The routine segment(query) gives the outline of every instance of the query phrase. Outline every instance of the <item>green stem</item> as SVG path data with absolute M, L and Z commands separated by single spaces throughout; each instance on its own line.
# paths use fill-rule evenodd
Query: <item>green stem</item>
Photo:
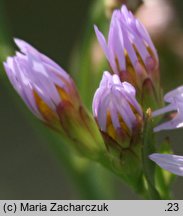
M 140 177 L 134 184 L 134 182 L 131 178 L 126 176 L 124 172 L 121 168 L 122 167 L 115 164 L 117 162 L 118 164 L 119 160 L 118 160 L 115 162 L 116 159 L 112 158 L 110 154 L 106 153 L 107 154 L 101 154 L 100 161 L 99 159 L 100 164 L 102 164 L 105 168 L 109 170 L 116 175 L 126 184 L 141 197 L 146 198 L 147 198 L 147 192 L 145 187 L 145 183 L 142 175 L 141 179 Z
M 52 135 L 50 141 L 50 145 L 52 140 L 53 143 L 52 148 L 57 155 L 59 159 L 60 159 L 62 163 L 64 160 L 64 164 L 65 168 L 69 174 L 75 185 L 77 185 L 79 194 L 81 199 L 113 199 L 115 196 L 114 191 L 112 185 L 111 185 L 113 181 L 112 182 L 111 174 L 107 171 L 105 170 L 95 162 L 87 159 L 79 157 L 75 151 L 74 152 L 72 148 L 69 147 L 71 146 L 69 142 L 64 140 L 64 142 L 60 144 L 60 139 L 54 135 Z M 105 178 L 105 181 L 102 180 Z
M 150 109 L 149 112 L 147 111 L 145 118 L 144 130 L 143 135 L 142 157 L 142 161 L 144 174 L 147 184 L 148 188 L 149 199 L 161 199 L 160 195 L 155 186 L 155 164 L 147 157 L 154 152 L 155 152 L 155 143 L 154 138 L 152 121 L 150 115 Z

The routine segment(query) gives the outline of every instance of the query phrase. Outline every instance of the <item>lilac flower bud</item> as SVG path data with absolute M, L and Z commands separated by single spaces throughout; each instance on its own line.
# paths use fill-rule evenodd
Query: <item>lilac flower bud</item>
M 95 25 L 95 31 L 99 42 L 104 52 L 109 63 L 113 73 L 118 74 L 120 77 L 121 81 L 128 81 L 140 90 L 142 90 L 143 86 L 144 80 L 150 79 L 155 86 L 159 81 L 159 62 L 157 53 L 155 48 L 148 33 L 140 21 L 135 18 L 131 12 L 127 10 L 126 6 L 123 5 L 121 10 L 115 10 L 112 16 L 107 43 L 103 35 Z
M 15 39 L 15 42 L 22 52 L 16 52 L 16 56 L 12 57 L 8 57 L 6 62 L 4 64 L 5 69 L 9 79 L 15 89 L 22 98 L 30 110 L 40 119 L 50 126 L 56 128 L 54 129 L 59 129 L 59 117 L 57 111 L 59 105 L 64 101 L 72 104 L 75 106 L 79 106 L 80 100 L 73 81 L 67 73 L 59 66 L 49 58 L 38 51 L 30 45 L 24 41 L 19 39 Z
M 170 121 L 163 123 L 156 127 L 154 130 L 156 132 L 163 130 L 167 130 L 174 129 L 178 128 L 183 127 L 183 86 L 181 86 L 171 91 L 164 96 L 165 103 L 166 102 L 171 103 L 165 107 L 160 109 L 153 112 L 152 115 L 154 117 L 164 114 L 168 112 L 175 112 L 177 113 L 173 116 L 172 117 Z
M 27 43 L 19 39 L 15 39 L 15 42 L 22 52 L 16 52 L 16 56 L 12 57 L 8 57 L 7 61 L 4 64 L 5 69 L 9 79 L 15 89 L 24 101 L 30 110 L 41 120 L 50 127 L 57 131 L 62 132 L 71 140 L 77 150 L 81 153 L 93 159 L 98 157 L 98 153 L 104 149 L 105 149 L 102 138 L 94 121 L 82 104 L 78 93 L 74 83 L 70 76 L 58 65 L 46 56 Z
M 94 96 L 93 103 L 93 114 L 103 135 L 104 135 L 115 141 L 119 144 L 124 145 L 124 140 L 127 138 L 131 139 L 133 136 L 137 135 L 140 131 L 142 127 L 142 120 L 143 116 L 141 108 L 137 101 L 135 97 L 135 91 L 134 87 L 130 84 L 126 82 L 121 82 L 117 75 L 112 75 L 108 72 L 104 72 L 104 74 L 99 87 L 96 92 Z

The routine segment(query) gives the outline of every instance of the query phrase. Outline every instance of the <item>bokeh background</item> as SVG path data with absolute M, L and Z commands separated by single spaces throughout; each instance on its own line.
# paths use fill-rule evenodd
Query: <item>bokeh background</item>
M 81 194 L 77 188 L 73 177 L 68 170 L 62 159 L 68 155 L 66 151 L 63 158 L 56 154 L 57 150 L 52 146 L 54 141 L 52 132 L 41 124 L 28 110 L 9 84 L 1 64 L 0 96 L 0 199 L 76 199 L 89 198 L 85 193 Z M 73 67 L 72 73 L 76 80 L 80 78 L 77 63 L 76 50 L 82 51 L 79 47 L 85 39 L 87 30 L 94 37 L 93 27 L 88 20 L 89 14 L 94 3 L 94 0 L 79 0 L 75 1 L 53 0 L 0 0 L 0 59 L 5 60 L 7 53 L 11 53 L 15 48 L 13 44 L 13 37 L 21 38 L 29 42 L 41 51 L 57 62 L 70 73 Z M 178 86 L 183 84 L 183 2 L 179 0 L 170 1 L 166 0 L 148 0 L 136 10 L 139 2 L 126 0 L 125 2 L 137 12 L 137 16 L 144 22 L 152 36 L 159 52 L 161 69 L 162 84 L 165 92 Z M 101 175 L 94 174 L 87 177 L 92 181 L 96 181 L 99 188 L 101 188 L 101 195 L 94 195 L 90 198 L 111 199 L 139 199 L 129 188 L 122 184 L 119 179 L 97 165 L 91 165 L 97 170 L 105 175 L 107 179 L 103 179 Z M 165 136 L 169 136 L 175 153 L 183 155 L 183 129 L 173 131 L 160 133 L 157 137 L 159 143 Z M 179 177 L 173 185 L 174 198 L 178 199 L 183 199 L 183 178 Z M 103 193 L 103 184 L 108 178 L 113 191 Z M 104 5 L 104 16 L 108 17 L 110 12 L 111 1 L 107 1 L 108 3 Z M 80 187 L 85 184 L 85 179 L 80 179 L 81 182 Z M 85 64 L 85 59 L 82 60 L 80 64 Z M 62 146 L 62 139 L 59 144 Z M 96 65 L 91 65 L 92 69 Z M 96 48 L 97 52 L 101 51 Z

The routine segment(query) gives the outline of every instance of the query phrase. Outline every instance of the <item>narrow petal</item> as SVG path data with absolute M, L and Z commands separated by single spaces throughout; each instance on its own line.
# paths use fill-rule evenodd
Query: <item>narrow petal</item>
M 96 35 L 101 46 L 105 54 L 107 59 L 110 61 L 110 58 L 108 49 L 105 38 L 102 33 L 101 33 L 96 25 L 94 27 Z
M 155 153 L 151 155 L 148 157 L 152 160 L 162 168 L 174 174 L 181 176 L 183 176 L 183 156 L 174 155 L 168 154 L 161 154 Z
M 177 123 L 176 123 L 173 121 L 169 121 L 164 123 L 163 123 L 159 125 L 153 129 L 155 131 L 153 132 L 158 132 L 164 130 L 171 130 L 177 128 Z
M 27 53 L 27 52 L 31 52 L 35 54 L 39 54 L 39 52 L 32 46 L 26 42 L 20 39 L 16 38 L 14 38 L 14 40 L 17 46 L 18 46 L 22 53 L 28 54 Z
M 163 123 L 154 128 L 154 131 L 157 132 L 163 130 L 167 130 L 179 128 L 183 127 L 183 86 L 181 86 L 169 92 L 165 95 L 164 100 L 169 103 L 170 103 L 168 106 L 164 107 L 153 112 L 152 115 L 154 117 L 164 114 L 168 112 L 172 112 L 172 111 L 176 112 L 176 116 L 175 114 L 170 121 Z
M 176 106 L 171 104 L 167 106 L 157 110 L 152 113 L 152 116 L 155 117 L 159 115 L 164 114 L 168 112 L 170 112 L 174 110 L 176 110 Z
M 126 64 L 124 51 L 125 51 L 123 35 L 121 31 L 120 25 L 117 19 L 115 26 L 114 25 L 114 30 L 116 33 L 113 38 L 113 42 L 112 42 L 113 44 L 114 54 L 118 60 L 118 63 L 121 71 L 127 70 L 126 69 Z
M 109 101 L 107 97 L 105 96 L 101 99 L 103 100 L 100 100 L 97 113 L 98 124 L 100 125 L 100 129 L 103 131 L 106 131 L 107 119 L 107 111 L 109 103 Z
M 122 29 L 123 33 L 125 48 L 130 59 L 134 68 L 135 68 L 136 64 L 136 63 L 138 60 L 136 53 L 130 40 L 129 41 L 129 37 L 126 29 L 122 28 L 124 29 Z

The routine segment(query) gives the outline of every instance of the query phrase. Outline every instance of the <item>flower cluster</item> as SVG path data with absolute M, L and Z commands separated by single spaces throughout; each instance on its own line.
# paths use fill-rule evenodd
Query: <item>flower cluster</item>
M 104 158 L 111 148 L 115 149 L 115 157 L 120 160 L 118 166 L 122 167 L 122 176 L 129 181 L 129 178 L 133 176 L 132 184 L 138 183 L 137 175 L 143 178 L 144 145 L 146 137 L 147 117 L 145 113 L 149 113 L 148 118 L 152 121 L 157 116 L 167 113 L 171 113 L 169 121 L 162 123 L 154 128 L 154 133 L 158 131 L 183 127 L 183 87 L 179 87 L 165 95 L 164 100 L 170 104 L 166 107 L 156 110 L 160 104 L 157 101 L 161 100 L 161 96 L 159 69 L 159 64 L 158 55 L 149 35 L 141 22 L 135 18 L 131 12 L 123 5 L 121 10 L 114 10 L 112 17 L 107 41 L 95 25 L 96 35 L 108 61 L 110 67 L 108 72 L 104 72 L 102 79 L 93 99 L 93 118 L 87 112 L 82 103 L 73 80 L 59 65 L 24 41 L 16 39 L 15 42 L 22 52 L 17 52 L 14 57 L 8 57 L 4 65 L 8 77 L 13 86 L 31 111 L 42 121 L 50 127 L 59 132 L 63 132 L 74 142 L 77 149 L 82 153 L 93 159 L 99 158 L 95 153 L 102 152 L 102 158 Z M 146 153 L 145 157 L 155 161 L 158 165 L 167 170 L 178 175 L 183 175 L 183 157 L 179 156 L 154 153 L 152 151 Z M 153 98 L 149 97 L 148 89 L 157 100 L 153 102 L 153 108 L 151 106 Z M 131 158 L 136 158 L 136 168 L 132 163 Z M 147 96 L 145 103 L 143 99 Z M 128 167 L 124 169 L 127 163 Z M 136 176 L 136 170 L 139 170 Z M 152 145 L 147 148 L 151 149 Z
M 126 6 L 122 6 L 121 10 L 114 10 L 112 17 L 107 42 L 103 35 L 95 25 L 95 31 L 99 42 L 109 63 L 111 69 L 114 74 L 115 80 L 121 80 L 124 86 L 124 81 L 133 91 L 127 91 L 131 93 L 131 97 L 135 97 L 135 88 L 138 95 L 140 91 L 141 98 L 143 98 L 145 85 L 151 85 L 150 89 L 154 89 L 155 95 L 161 100 L 160 95 L 161 93 L 159 75 L 159 62 L 157 52 L 152 42 L 148 33 L 142 24 L 134 17 L 132 13 L 127 10 Z M 139 115 L 143 120 L 142 113 L 140 111 L 139 105 L 137 101 L 136 105 L 133 104 L 133 109 L 129 108 L 129 101 L 121 90 L 121 100 L 115 91 L 115 87 L 111 87 L 111 81 L 106 82 L 106 74 L 94 98 L 94 115 L 101 130 L 108 133 L 112 138 L 117 137 L 119 130 L 124 132 L 122 134 L 133 131 L 134 132 L 137 125 L 143 126 L 139 123 Z M 164 96 L 164 100 L 170 104 L 165 107 L 152 112 L 152 116 L 153 118 L 162 114 L 171 113 L 169 121 L 162 123 L 154 128 L 154 132 L 183 127 L 183 86 L 182 86 L 168 93 Z M 163 168 L 177 175 L 183 175 L 183 157 L 174 155 L 166 155 L 154 153 L 149 156 L 150 159 L 154 161 Z M 138 116 L 134 115 L 133 110 Z M 115 86 L 113 80 L 113 86 Z M 149 88 L 145 88 L 146 91 Z M 148 103 L 150 105 L 149 100 Z
M 116 141 L 120 146 L 128 146 L 131 141 L 140 136 L 143 130 L 144 120 L 143 110 L 147 108 L 142 101 L 144 102 L 144 95 L 148 95 L 148 90 L 153 91 L 153 94 L 158 95 L 160 90 L 159 85 L 159 62 L 157 52 L 148 33 L 141 22 L 136 19 L 130 11 L 129 12 L 124 4 L 120 10 L 114 10 L 111 20 L 107 42 L 103 35 L 95 25 L 95 29 L 96 35 L 101 46 L 109 63 L 112 75 L 107 72 L 105 72 L 99 87 L 95 94 L 93 102 L 93 113 L 100 130 L 102 133 L 105 140 L 109 143 L 109 138 Z M 144 103 L 149 107 L 148 102 Z M 128 139 L 128 145 L 126 142 Z
M 94 96 L 93 103 L 93 114 L 104 141 L 107 147 L 111 146 L 118 149 L 120 152 L 124 149 L 133 149 L 135 144 L 139 142 L 143 131 L 144 123 L 144 117 L 143 108 L 136 97 L 136 93 L 139 94 L 148 78 L 154 87 L 159 81 L 158 71 L 159 65 L 157 52 L 151 40 L 149 35 L 141 23 L 127 10 L 126 6 L 122 6 L 122 10 L 114 10 L 112 17 L 107 44 L 104 37 L 95 25 L 96 34 L 108 60 L 111 68 L 111 74 L 108 72 L 104 72 L 100 85 Z M 71 78 L 61 67 L 27 43 L 19 39 L 15 39 L 15 42 L 22 52 L 16 52 L 16 56 L 8 58 L 4 65 L 5 69 L 10 80 L 15 89 L 22 98 L 31 111 L 41 120 L 50 127 L 58 131 L 66 133 L 70 138 L 78 143 L 83 143 L 79 147 L 80 153 L 84 147 L 91 150 L 90 145 L 94 149 L 101 145 L 101 140 L 96 143 L 96 138 L 92 139 L 95 144 L 91 144 L 91 138 L 96 136 L 91 134 L 92 122 L 83 106 L 75 85 Z M 79 135 L 83 137 L 78 140 Z

